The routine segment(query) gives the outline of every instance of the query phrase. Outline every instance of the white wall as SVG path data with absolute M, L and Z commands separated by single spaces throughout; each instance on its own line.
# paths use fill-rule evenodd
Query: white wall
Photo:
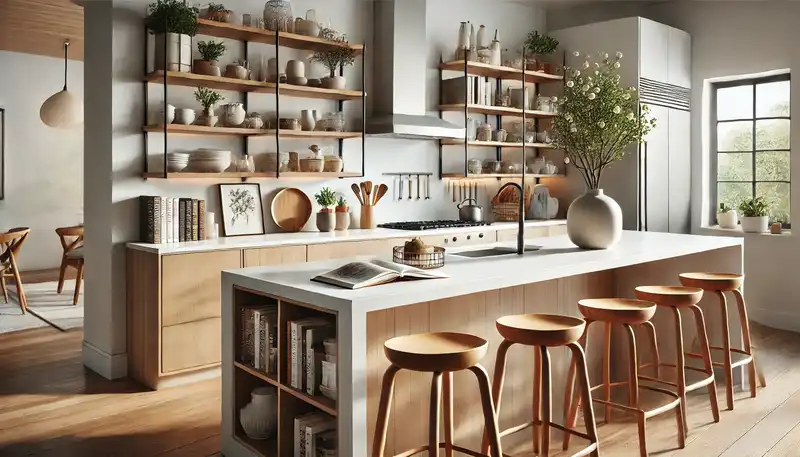
M 46 126 L 39 120 L 39 108 L 46 99 L 63 88 L 64 80 L 63 59 L 0 50 L 0 66 L 3 70 L 0 87 L 0 106 L 6 110 L 5 178 L 5 199 L 0 201 L 0 229 L 23 226 L 32 228 L 19 259 L 20 270 L 33 270 L 53 268 L 60 266 L 62 248 L 53 229 L 83 222 L 83 130 L 79 128 L 67 130 L 53 129 Z M 69 61 L 69 89 L 80 98 L 83 92 L 83 62 Z
M 86 85 L 98 88 L 86 97 L 87 111 L 86 134 L 93 136 L 86 146 L 86 215 L 87 233 L 98 231 L 87 243 L 87 262 L 96 266 L 86 272 L 86 308 L 84 358 L 87 365 L 107 377 L 119 377 L 125 374 L 125 242 L 137 239 L 138 216 L 137 197 L 141 195 L 177 196 L 207 199 L 213 212 L 218 210 L 218 189 L 203 182 L 184 183 L 142 180 L 143 154 L 141 126 L 144 113 L 141 77 L 144 61 L 142 20 L 149 0 L 114 0 L 112 9 L 104 2 L 88 2 L 86 9 L 86 66 L 103 70 L 87 79 Z M 434 109 L 438 95 L 438 71 L 434 69 L 443 48 L 452 54 L 460 21 L 484 22 L 491 31 L 500 26 L 503 47 L 516 48 L 529 30 L 544 27 L 544 14 L 533 6 L 510 2 L 461 1 L 456 15 L 449 0 L 428 0 L 428 49 L 419 51 L 427 54 L 430 69 L 427 76 L 429 109 Z M 366 143 L 366 179 L 392 184 L 380 174 L 385 172 L 412 171 L 438 173 L 438 149 L 435 142 L 381 139 L 371 138 Z M 295 0 L 291 3 L 297 17 L 313 6 L 319 18 L 330 17 L 333 27 L 346 31 L 353 42 L 368 42 L 371 29 L 370 3 L 359 0 L 341 0 L 321 2 Z M 433 177 L 430 200 L 393 202 L 388 195 L 375 210 L 378 221 L 447 218 L 455 218 L 457 213 L 443 182 Z M 349 187 L 358 180 L 315 181 L 261 180 L 268 231 L 275 231 L 268 213 L 271 196 L 281 187 L 295 186 L 311 195 L 324 186 L 329 186 L 345 195 L 351 203 L 357 203 Z M 171 135 L 169 151 L 213 146 L 229 146 L 235 151 L 241 150 L 241 140 L 178 139 Z M 333 102 L 281 98 L 281 110 L 319 109 L 334 110 Z M 178 106 L 197 108 L 190 89 L 171 86 L 167 101 Z M 224 3 L 238 15 L 244 13 L 259 14 L 263 7 L 262 1 L 231 0 Z M 345 168 L 360 171 L 360 141 L 345 142 Z M 268 112 L 274 108 L 272 95 L 251 95 L 249 101 L 249 111 Z M 275 151 L 274 138 L 250 139 L 250 153 Z M 361 87 L 361 68 L 358 60 L 356 66 L 345 70 L 349 88 Z M 149 146 L 152 158 L 156 161 L 163 148 L 160 135 L 151 134 Z M 240 57 L 243 47 L 235 42 L 229 42 L 229 52 L 221 61 L 221 65 Z M 271 46 L 250 45 L 250 61 L 258 61 L 261 54 L 270 55 Z M 360 102 L 345 102 L 348 121 L 355 122 L 360 112 Z M 148 91 L 152 108 L 162 99 L 162 86 L 152 84 Z M 282 150 L 306 151 L 309 142 L 282 142 Z M 302 58 L 303 54 L 281 49 L 281 67 L 289 58 Z M 89 113 L 89 105 L 98 107 L 94 115 Z M 224 93 L 237 101 L 240 94 Z M 88 157 L 98 158 L 89 164 Z M 370 91 L 381 88 L 367 86 Z

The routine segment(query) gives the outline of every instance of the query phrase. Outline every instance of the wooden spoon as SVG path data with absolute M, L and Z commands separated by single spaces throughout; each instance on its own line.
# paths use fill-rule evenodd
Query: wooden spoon
M 360 202 L 363 206 L 364 202 L 362 199 L 360 190 L 358 184 L 354 183 L 352 185 L 351 183 L 351 188 L 355 194 L 359 202 Z
M 361 193 L 361 197 L 364 205 L 369 205 L 370 203 L 368 196 L 366 184 L 366 181 L 360 183 Z
M 385 184 L 380 184 L 377 188 L 377 190 L 374 197 L 373 204 L 374 205 L 376 205 L 382 197 L 386 194 L 388 190 L 388 186 Z
M 369 180 L 365 182 L 366 186 L 366 197 L 365 201 L 370 202 L 374 201 L 371 197 L 373 190 L 373 182 Z

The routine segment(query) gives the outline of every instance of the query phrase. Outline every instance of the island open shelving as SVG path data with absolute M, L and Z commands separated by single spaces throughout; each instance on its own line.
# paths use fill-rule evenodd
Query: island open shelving
M 279 59 L 281 47 L 314 52 L 344 46 L 349 47 L 362 56 L 362 90 L 342 90 L 293 85 L 280 82 L 265 82 L 213 76 L 178 71 L 148 70 L 149 57 L 145 56 L 144 95 L 145 110 L 143 131 L 144 137 L 144 169 L 143 178 L 229 180 L 300 178 L 334 179 L 364 176 L 365 130 L 366 109 L 365 74 L 365 46 L 361 44 L 340 43 L 320 38 L 213 21 L 198 18 L 198 35 L 237 40 L 244 42 L 244 53 L 247 57 L 249 42 L 275 45 L 275 57 Z M 343 102 L 358 100 L 362 101 L 361 132 L 304 131 L 279 129 L 255 129 L 234 127 L 170 124 L 166 122 L 166 108 L 162 122 L 154 125 L 148 123 L 149 112 L 147 88 L 149 84 L 162 84 L 164 89 L 163 103 L 167 104 L 168 86 L 205 87 L 217 90 L 232 91 L 244 94 L 244 108 L 247 112 L 248 95 L 254 93 L 275 95 L 275 117 L 280 119 L 280 98 L 284 96 L 335 101 L 339 112 L 343 111 Z M 167 172 L 168 137 L 173 134 L 186 135 L 231 136 L 242 137 L 243 155 L 248 155 L 248 139 L 252 137 L 276 137 L 276 150 L 281 151 L 281 139 L 336 140 L 339 156 L 343 155 L 343 140 L 361 138 L 361 173 L 347 171 L 314 173 L 306 172 L 230 172 L 217 173 Z M 149 133 L 163 134 L 164 163 L 162 172 L 151 172 L 149 168 Z M 149 42 L 145 38 L 145 49 L 149 54 Z M 169 68 L 165 60 L 163 68 Z M 339 73 L 344 74 L 341 67 Z

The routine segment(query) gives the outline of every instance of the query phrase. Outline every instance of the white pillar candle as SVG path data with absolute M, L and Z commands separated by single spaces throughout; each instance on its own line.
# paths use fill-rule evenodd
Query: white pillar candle
M 215 213 L 211 212 L 206 212 L 206 218 L 205 222 L 206 230 L 206 239 L 213 239 L 217 238 L 217 231 L 215 219 Z

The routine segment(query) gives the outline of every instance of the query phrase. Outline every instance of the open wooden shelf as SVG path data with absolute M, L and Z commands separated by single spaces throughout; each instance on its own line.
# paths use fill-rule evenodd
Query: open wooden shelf
M 347 132 L 325 131 L 312 131 L 292 130 L 280 129 L 280 135 L 282 139 L 286 138 L 293 139 L 344 139 L 361 138 L 363 132 Z M 265 134 L 270 135 L 275 135 L 276 131 L 274 130 L 264 130 Z
M 522 70 L 503 66 L 498 66 L 476 62 L 466 62 L 467 74 L 472 75 L 511 80 L 521 80 L 522 76 Z M 542 72 L 530 71 L 525 71 L 525 83 L 542 83 L 559 82 L 563 80 L 563 76 L 550 74 Z M 441 63 L 438 67 L 443 70 L 464 72 L 465 60 L 457 60 Z
M 198 34 L 222 38 L 227 38 L 241 41 L 256 42 L 270 44 L 275 44 L 277 33 L 274 31 L 204 19 L 198 19 Z M 360 51 L 365 47 L 361 44 L 340 43 L 313 37 L 286 32 L 281 32 L 278 38 L 278 45 L 295 49 L 313 51 L 324 51 L 336 47 L 348 47 L 355 50 Z
M 234 366 L 239 369 L 276 387 L 279 387 L 279 384 L 277 375 L 268 374 L 260 371 L 252 367 L 239 362 L 234 362 Z
M 297 390 L 283 384 L 280 384 L 280 389 L 285 392 L 306 403 L 334 417 L 337 417 L 336 403 L 335 401 L 321 395 L 317 396 L 312 396 L 303 391 Z
M 334 100 L 360 100 L 362 96 L 362 92 L 357 90 L 346 90 L 328 89 L 316 87 L 292 85 L 285 83 L 281 83 L 279 95 L 283 95 L 295 97 Z M 277 83 L 267 82 L 265 83 L 258 83 L 265 87 L 256 91 L 260 93 L 274 93 L 277 88 Z
M 515 148 L 522 148 L 524 144 L 520 143 L 515 143 L 492 141 L 471 141 L 466 144 L 472 147 L 492 147 Z M 550 149 L 554 148 L 553 145 L 546 143 L 528 143 L 524 145 L 527 148 Z M 464 145 L 464 140 L 449 140 L 441 140 L 441 145 Z
M 268 130 L 260 129 L 256 129 L 233 127 L 221 127 L 217 126 L 213 127 L 198 125 L 168 124 L 165 130 L 164 125 L 149 125 L 144 127 L 143 131 L 154 133 L 162 133 L 166 130 L 169 133 L 177 134 L 196 135 L 236 136 L 258 136 L 267 135 Z
M 487 173 L 471 174 L 464 175 L 463 173 L 442 173 L 442 178 L 471 179 L 500 179 L 507 178 L 505 179 L 521 178 L 523 174 L 491 174 Z M 526 173 L 524 176 L 532 178 L 562 178 L 566 176 L 563 174 L 532 174 Z
M 522 109 L 510 107 L 491 106 L 472 104 L 467 104 L 466 108 L 468 112 L 491 115 L 522 117 L 523 112 Z M 551 118 L 557 116 L 557 113 L 532 110 L 525 110 L 525 118 Z M 447 104 L 438 106 L 440 111 L 448 111 L 463 112 L 465 108 L 465 104 Z
M 221 180 L 273 179 L 279 178 L 276 172 L 227 172 L 215 173 L 193 172 L 167 172 L 166 178 L 162 172 L 151 172 L 142 174 L 144 179 L 198 179 Z M 316 179 L 326 179 L 347 178 L 362 177 L 360 172 L 284 172 L 280 173 L 280 179 L 293 179 L 297 178 Z

